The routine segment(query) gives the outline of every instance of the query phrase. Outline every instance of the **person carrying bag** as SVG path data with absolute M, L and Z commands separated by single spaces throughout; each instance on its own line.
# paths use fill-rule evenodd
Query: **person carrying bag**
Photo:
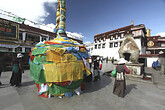
M 125 77 L 125 73 L 128 74 L 130 73 L 130 70 L 126 67 L 125 63 L 128 62 L 123 58 L 122 57 L 119 61 L 117 66 L 116 67 L 116 73 L 114 86 L 113 90 L 113 94 L 117 95 L 118 97 L 122 97 L 123 98 L 125 93 L 126 87 Z

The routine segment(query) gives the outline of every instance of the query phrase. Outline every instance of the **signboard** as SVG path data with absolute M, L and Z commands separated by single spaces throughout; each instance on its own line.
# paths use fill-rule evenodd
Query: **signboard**
M 154 46 L 154 42 L 153 41 L 149 41 L 147 44 L 147 46 L 151 47 Z
M 10 23 L 9 21 L 1 20 L 0 21 L 0 37 L 11 38 L 15 38 L 16 40 L 17 36 L 17 32 L 18 33 L 17 29 L 19 28 L 17 28 L 18 26 L 18 25 L 14 23 Z

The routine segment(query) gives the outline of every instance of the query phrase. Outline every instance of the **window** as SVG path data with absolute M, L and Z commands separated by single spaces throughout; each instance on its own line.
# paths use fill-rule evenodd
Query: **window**
M 110 36 L 110 40 L 113 40 L 113 36 Z
M 99 42 L 101 42 L 101 38 L 100 37 Z
M 22 52 L 22 48 L 20 47 L 19 47 L 14 50 L 17 52 Z
M 106 43 L 102 44 L 102 48 L 105 48 L 105 44 Z
M 122 38 L 124 38 L 124 34 L 122 32 L 121 37 Z
M 161 42 L 158 42 L 158 47 L 161 47 Z
M 160 50 L 155 50 L 155 54 L 159 54 Z
M 151 51 L 146 51 L 146 54 L 151 54 Z
M 95 49 L 97 49 L 97 45 L 95 45 Z
M 19 33 L 19 40 L 23 40 L 22 35 L 22 33 Z
M 9 51 L 12 51 L 12 48 L 8 48 Z
M 26 39 L 26 41 L 29 41 L 34 43 L 38 43 L 40 41 L 40 37 L 39 36 L 35 36 L 30 34 L 27 34 Z
M 25 52 L 30 53 L 31 52 L 31 48 L 25 48 Z
M 115 35 L 115 39 L 118 39 L 118 35 Z
M 151 50 L 151 54 L 154 54 L 155 53 L 154 50 Z
M 36 43 L 40 42 L 40 37 L 38 36 L 35 37 L 35 42 L 38 42 Z
M 114 47 L 118 47 L 118 42 L 115 42 L 114 45 Z
M 45 40 L 46 42 L 46 37 L 42 37 L 42 41 L 44 41 Z
M 109 48 L 113 48 L 113 43 L 110 43 Z
M 104 37 L 103 40 L 104 41 L 107 39 Z
M 99 44 L 98 47 L 99 50 L 101 48 L 101 44 Z

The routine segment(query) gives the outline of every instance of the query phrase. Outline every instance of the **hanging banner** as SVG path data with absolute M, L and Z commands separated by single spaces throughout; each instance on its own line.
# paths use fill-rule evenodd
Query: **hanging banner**
M 18 28 L 18 24 L 10 22 L 11 21 L 4 20 L 0 20 L 0 37 L 11 38 L 17 38 Z

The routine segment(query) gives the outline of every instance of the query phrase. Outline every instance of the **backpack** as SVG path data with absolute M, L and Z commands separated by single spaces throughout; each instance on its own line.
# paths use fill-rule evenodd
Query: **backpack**
M 116 80 L 124 80 L 124 69 L 123 67 L 123 72 L 120 73 L 116 71 Z

